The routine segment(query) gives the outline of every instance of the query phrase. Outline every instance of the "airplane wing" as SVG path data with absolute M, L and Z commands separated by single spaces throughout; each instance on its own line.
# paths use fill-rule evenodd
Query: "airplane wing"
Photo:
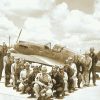
M 26 55 L 18 53 L 11 53 L 12 56 L 17 57 L 18 57 L 27 61 L 36 63 L 45 65 L 49 66 L 56 65 L 60 66 L 64 65 L 64 64 L 57 61 L 49 58 L 36 55 Z

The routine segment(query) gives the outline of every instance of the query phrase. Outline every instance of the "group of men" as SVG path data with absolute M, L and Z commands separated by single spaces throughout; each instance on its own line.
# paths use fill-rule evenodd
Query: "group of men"
M 78 87 L 80 87 L 80 80 L 82 80 L 84 86 L 89 86 L 91 77 L 91 72 L 92 74 L 93 85 L 96 86 L 96 66 L 98 59 L 98 58 L 94 51 L 94 48 L 90 48 L 90 53 L 86 52 L 85 51 L 85 56 L 80 58 L 78 57 L 79 58 L 75 60 L 75 62 L 77 69 L 78 84 Z M 80 79 L 80 76 L 82 76 L 82 79 Z
M 89 86 L 90 84 L 91 74 L 92 72 L 92 78 L 94 87 L 96 84 L 96 66 L 97 60 L 98 62 L 97 56 L 94 52 L 94 48 L 90 48 L 90 53 L 85 52 L 85 55 L 83 56 L 78 56 L 78 55 L 74 57 L 68 57 L 68 58 L 65 62 L 64 66 L 60 66 L 56 65 L 52 66 L 52 70 L 48 72 L 48 66 L 39 64 L 26 62 L 26 61 L 17 57 L 11 57 L 11 52 L 8 50 L 6 55 L 3 57 L 3 61 L 5 72 L 5 86 L 8 86 L 12 84 L 14 90 L 15 89 L 17 90 L 15 91 L 19 91 L 22 93 L 27 93 L 31 95 L 31 97 L 35 97 L 34 96 L 38 99 L 36 100 L 48 100 L 52 98 L 53 97 L 59 98 L 63 98 L 68 93 L 75 91 L 76 89 L 81 87 L 84 86 Z

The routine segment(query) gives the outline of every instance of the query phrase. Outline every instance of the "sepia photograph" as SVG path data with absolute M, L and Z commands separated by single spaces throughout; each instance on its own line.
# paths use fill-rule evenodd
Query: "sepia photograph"
M 0 100 L 100 100 L 100 0 L 0 0 Z

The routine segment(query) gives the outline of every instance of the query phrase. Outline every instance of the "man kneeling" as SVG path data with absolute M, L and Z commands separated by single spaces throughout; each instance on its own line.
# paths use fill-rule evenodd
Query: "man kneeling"
M 51 78 L 49 74 L 47 74 L 47 70 L 46 66 L 42 66 L 41 71 L 41 73 L 38 73 L 35 79 L 35 83 L 33 88 L 35 92 L 37 99 L 37 100 L 41 100 L 43 97 L 43 100 L 46 100 L 44 99 L 49 100 L 52 95 L 53 94 L 51 88 L 52 90 L 52 85 Z
M 56 92 L 53 93 L 56 98 L 60 98 L 60 96 L 61 94 L 63 98 L 64 94 L 64 88 L 65 86 L 63 78 L 61 74 L 60 72 L 59 74 L 58 67 L 57 66 L 53 66 L 52 69 L 52 71 L 50 73 L 52 79 L 53 87 L 52 89 L 54 89 L 52 90 Z

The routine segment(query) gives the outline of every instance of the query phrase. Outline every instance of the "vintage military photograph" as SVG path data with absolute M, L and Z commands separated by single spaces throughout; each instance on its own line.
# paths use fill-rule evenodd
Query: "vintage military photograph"
M 100 0 L 0 0 L 0 100 L 100 100 L 100 34 Z

